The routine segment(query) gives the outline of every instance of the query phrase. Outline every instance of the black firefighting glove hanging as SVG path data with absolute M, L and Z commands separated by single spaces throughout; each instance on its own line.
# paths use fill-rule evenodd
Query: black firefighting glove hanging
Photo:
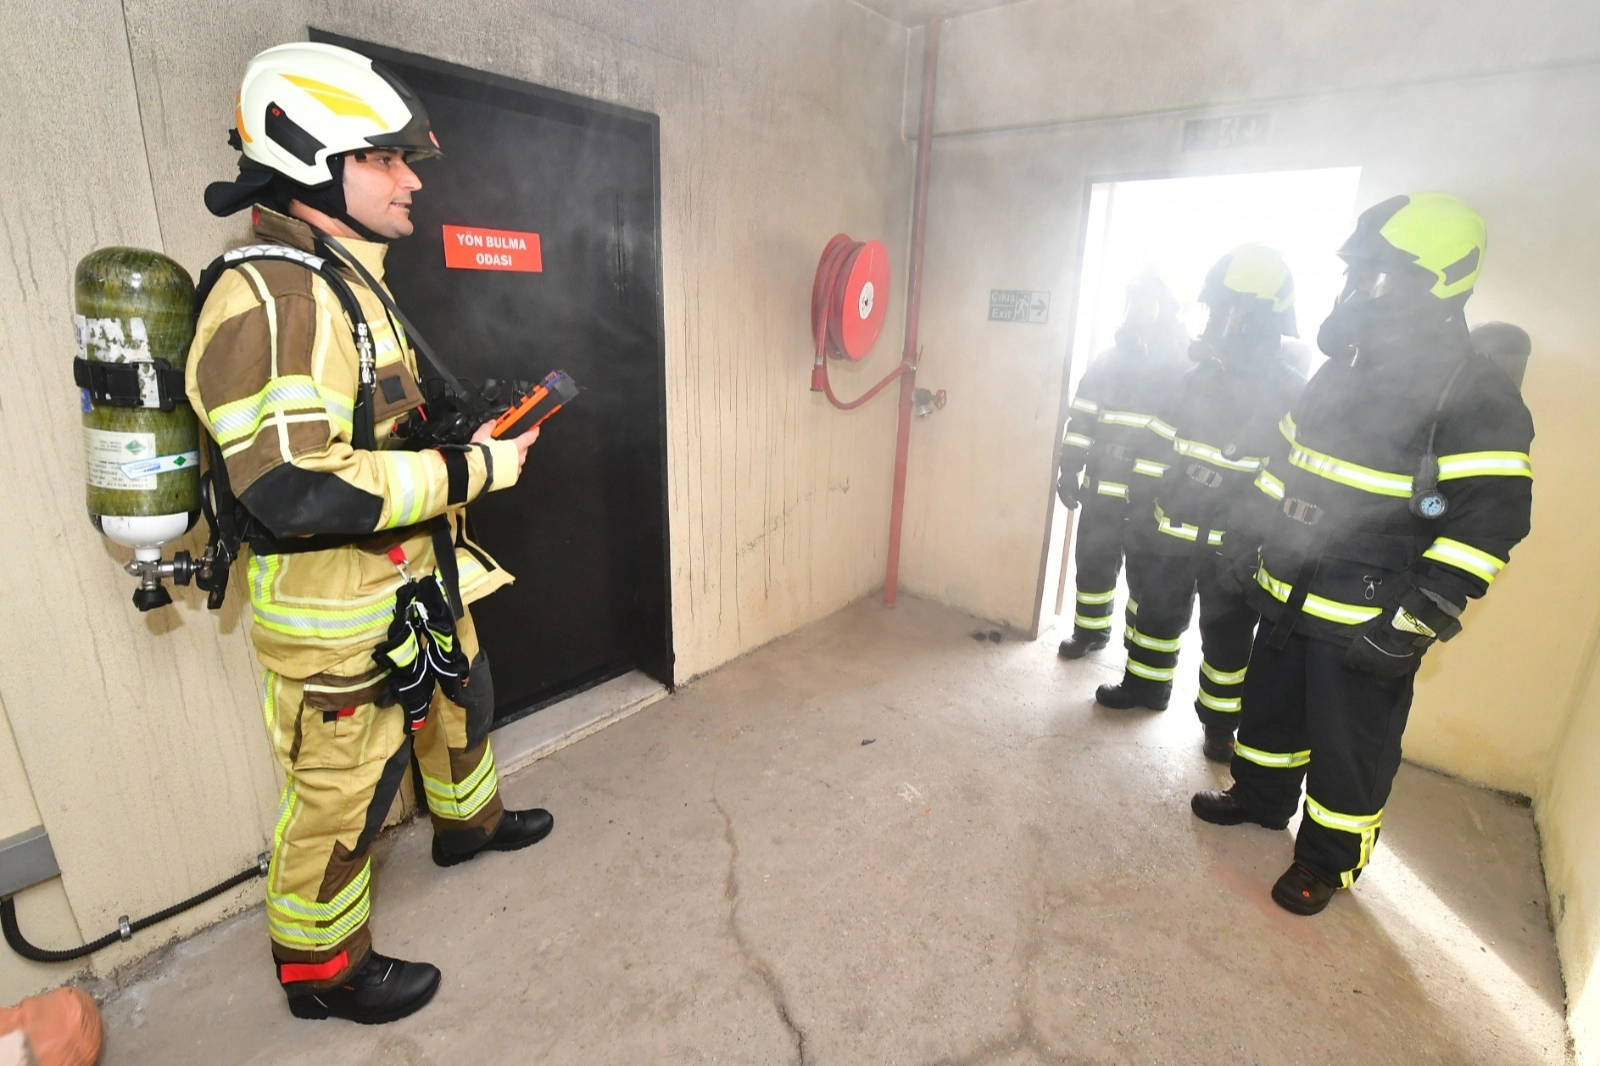
M 1418 669 L 1424 652 L 1436 641 L 1449 639 L 1460 631 L 1459 611 L 1446 601 L 1412 585 L 1405 585 L 1393 607 L 1366 624 L 1359 632 L 1343 657 L 1343 663 L 1348 668 L 1382 678 L 1400 679 L 1409 676 Z
M 1081 469 L 1068 459 L 1068 446 L 1063 446 L 1061 456 L 1060 471 L 1056 493 L 1062 504 L 1070 510 L 1076 509 L 1079 504 L 1079 477 Z
M 436 684 L 427 650 L 430 641 L 423 611 L 417 609 L 418 590 L 422 583 L 409 580 L 397 593 L 395 614 L 390 624 L 386 640 L 375 648 L 372 654 L 374 661 L 389 669 L 390 694 L 401 706 L 406 718 L 408 732 L 415 733 L 425 724 Z M 440 595 L 435 584 L 434 595 Z

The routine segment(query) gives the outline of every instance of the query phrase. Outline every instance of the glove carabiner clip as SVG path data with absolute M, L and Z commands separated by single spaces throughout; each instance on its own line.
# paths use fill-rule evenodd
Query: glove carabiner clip
M 409 583 L 416 580 L 407 566 L 408 560 L 402 545 L 397 544 L 389 549 L 386 554 L 389 559 L 396 567 L 398 571 Z

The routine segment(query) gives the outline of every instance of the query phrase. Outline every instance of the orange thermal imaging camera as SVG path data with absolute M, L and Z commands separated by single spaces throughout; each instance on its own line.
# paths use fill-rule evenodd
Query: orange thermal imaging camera
M 572 378 L 561 369 L 548 375 L 527 393 L 519 398 L 496 420 L 492 436 L 496 439 L 514 438 L 540 425 L 552 415 L 578 396 L 579 390 Z

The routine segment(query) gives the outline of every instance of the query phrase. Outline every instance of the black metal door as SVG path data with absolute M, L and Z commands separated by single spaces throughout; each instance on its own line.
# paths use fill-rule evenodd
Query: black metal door
M 314 31 L 312 39 L 347 46 L 388 65 L 423 98 L 446 158 L 417 166 L 424 188 L 413 198 L 414 235 L 391 245 L 386 274 L 399 305 L 458 374 L 466 378 L 538 379 L 558 367 L 572 374 L 583 394 L 546 424 L 516 487 L 483 497 L 469 508 L 480 542 L 518 580 L 472 607 L 493 670 L 500 721 L 637 667 L 672 685 L 666 497 L 664 352 L 659 240 L 658 121 L 654 116 Z M 541 272 L 446 268 L 444 226 L 537 233 L 543 263 Z

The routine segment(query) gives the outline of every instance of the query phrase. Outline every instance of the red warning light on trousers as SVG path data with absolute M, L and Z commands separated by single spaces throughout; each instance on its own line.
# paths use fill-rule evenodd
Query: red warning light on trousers
M 542 272 L 542 255 L 540 235 L 535 233 L 446 225 L 442 227 L 446 268 L 524 272 Z

